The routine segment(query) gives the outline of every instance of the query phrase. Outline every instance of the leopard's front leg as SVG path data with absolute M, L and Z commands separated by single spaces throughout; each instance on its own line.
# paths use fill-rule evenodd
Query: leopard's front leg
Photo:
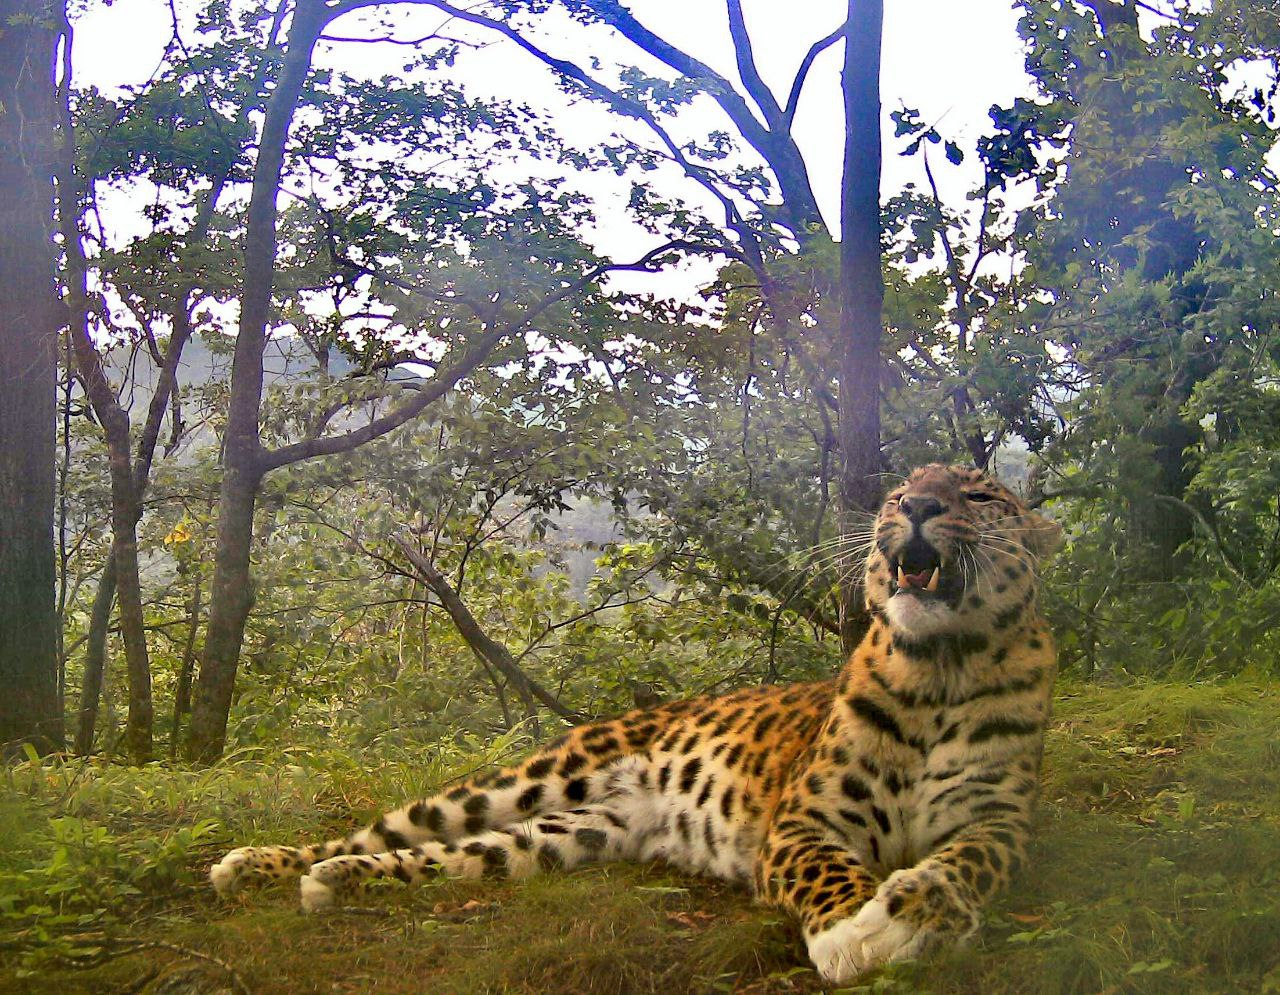
M 944 944 L 961 941 L 973 935 L 980 925 L 982 908 L 1008 880 L 1022 860 L 1027 830 L 1022 819 L 974 824 L 957 834 L 948 844 L 914 866 L 894 872 L 880 884 L 874 896 L 855 915 L 832 926 L 826 943 L 841 950 L 844 972 L 827 979 L 840 982 L 887 963 L 918 957 Z
M 757 873 L 757 887 L 761 897 L 789 911 L 800 920 L 811 960 L 824 979 L 838 982 L 852 977 L 862 969 L 849 960 L 850 948 L 843 940 L 840 924 L 849 922 L 876 892 L 880 880 L 849 847 L 836 842 L 834 835 L 804 817 L 779 821 L 762 848 Z

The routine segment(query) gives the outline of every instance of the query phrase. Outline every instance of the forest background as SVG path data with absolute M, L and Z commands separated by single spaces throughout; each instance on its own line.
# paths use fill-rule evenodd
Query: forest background
M 1067 679 L 1112 688 L 1140 680 L 1270 688 L 1280 653 L 1280 345 L 1276 333 L 1280 209 L 1274 166 L 1280 4 L 1021 1 L 1014 6 L 1029 92 L 993 107 L 979 136 L 884 97 L 903 185 L 865 209 L 871 143 L 858 86 L 869 86 L 867 3 L 829 6 L 785 78 L 761 75 L 757 14 L 736 0 L 716 8 L 723 60 L 704 62 L 695 37 L 650 29 L 642 9 L 604 0 L 503 1 L 463 9 L 442 1 L 170 5 L 164 55 L 145 83 L 106 90 L 76 83 L 76 25 L 113 16 L 102 8 L 39 9 L 6 2 L 0 63 L 43 67 L 49 101 L 7 90 L 5 126 L 45 119 L 57 201 L 44 222 L 17 136 L 6 147 L 6 245 L 39 227 L 59 248 L 12 285 L 59 285 L 57 306 L 8 309 L 3 430 L 56 458 L 36 474 L 6 463 L 5 527 L 45 530 L 57 543 L 49 611 L 4 601 L 0 739 L 21 762 L 7 775 L 21 806 L 52 806 L 53 864 L 22 864 L 1 904 L 23 956 L 97 957 L 70 936 L 112 904 L 84 885 L 148 891 L 109 860 L 93 794 L 198 777 L 210 761 L 235 784 L 284 768 L 333 779 L 417 765 L 413 786 L 507 755 L 571 722 L 655 700 L 830 675 L 857 632 L 858 533 L 886 481 L 926 461 L 968 462 L 997 471 L 1066 526 L 1067 543 L 1044 583 Z M 805 155 L 795 122 L 814 101 L 847 107 L 841 176 Z M 227 824 L 190 818 L 149 865 L 169 883 Z M 529 93 L 466 85 L 468 60 L 520 63 Z M 80 853 L 108 861 L 50 904 L 28 899 Z M 843 81 L 817 92 L 818 69 L 845 53 Z M 38 326 L 58 348 L 30 353 Z

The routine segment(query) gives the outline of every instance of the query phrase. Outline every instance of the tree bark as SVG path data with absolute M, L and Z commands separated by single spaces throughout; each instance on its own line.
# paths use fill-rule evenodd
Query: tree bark
M 58 33 L 63 14 L 60 4 L 28 0 L 0 0 L 0 754 L 8 755 L 27 742 L 43 753 L 61 748 L 64 735 L 57 680 L 58 675 L 54 525 L 56 449 L 57 332 L 62 323 L 55 282 L 55 255 L 52 239 L 56 109 L 55 64 Z
M 137 525 L 140 515 L 140 497 L 135 486 L 129 454 L 130 438 L 128 416 L 120 409 L 120 418 L 108 433 L 111 471 L 113 544 L 112 557 L 116 567 L 117 602 L 126 663 L 128 706 L 124 738 L 125 753 L 136 764 L 151 759 L 153 743 L 153 718 L 152 683 L 146 635 L 138 552 Z
M 841 209 L 840 287 L 839 434 L 842 460 L 840 485 L 842 532 L 847 539 L 859 532 L 866 516 L 877 508 L 882 490 L 880 474 L 880 381 L 883 285 L 880 246 L 880 199 L 881 147 L 879 79 L 883 0 L 850 0 L 845 40 L 843 94 L 846 118 Z M 842 644 L 851 653 L 867 626 L 861 579 L 851 561 L 841 570 L 840 621 Z
M 228 420 L 223 442 L 224 466 L 220 496 L 217 542 L 207 633 L 195 689 L 186 755 L 189 760 L 212 761 L 222 753 L 245 624 L 251 604 L 250 557 L 256 496 L 262 473 L 259 429 L 266 330 L 270 314 L 276 246 L 277 197 L 289 130 L 309 68 L 316 39 L 331 13 L 319 0 L 300 0 L 295 7 L 281 72 L 266 108 L 248 210 L 240 320 L 233 359 Z
M 173 317 L 173 330 L 166 349 L 165 357 L 138 441 L 132 465 L 132 498 L 130 502 L 134 524 L 128 531 L 135 536 L 134 568 L 136 572 L 136 523 L 141 520 L 143 499 L 147 486 L 164 412 L 171 399 L 177 396 L 176 370 L 183 351 L 192 334 L 189 316 L 180 309 Z M 84 673 L 74 749 L 78 755 L 88 755 L 92 749 L 106 658 L 106 634 L 117 587 L 117 566 L 113 545 L 100 577 L 93 604 L 84 660 Z M 96 355 L 85 359 L 90 363 L 100 365 Z M 128 424 L 123 445 L 128 446 Z M 113 512 L 113 534 L 118 533 Z M 117 481 L 113 475 L 112 482 L 114 496 Z M 146 666 L 147 682 L 149 687 L 149 666 Z M 181 294 L 180 301 L 185 301 L 187 294 Z

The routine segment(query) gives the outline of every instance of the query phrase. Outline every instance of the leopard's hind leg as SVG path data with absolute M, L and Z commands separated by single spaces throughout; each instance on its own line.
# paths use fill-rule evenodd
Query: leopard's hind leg
M 549 813 L 500 830 L 493 830 L 453 842 L 431 842 L 379 854 L 341 855 L 315 863 L 299 883 L 303 910 L 315 912 L 332 904 L 338 893 L 350 890 L 367 878 L 392 877 L 413 884 L 432 874 L 474 878 L 489 876 L 526 877 L 543 870 L 566 869 L 593 862 L 616 860 L 635 856 L 644 831 L 643 814 L 626 816 L 627 804 L 614 808 L 614 800 L 559 813 Z
M 210 879 L 219 894 L 230 895 L 252 878 L 277 879 L 305 875 L 315 864 L 341 856 L 364 856 L 405 850 L 426 843 L 450 843 L 553 812 L 564 811 L 599 802 L 617 786 L 610 765 L 623 755 L 645 747 L 658 724 L 640 723 L 631 715 L 621 719 L 580 727 L 559 742 L 540 750 L 519 765 L 474 777 L 447 791 L 388 812 L 370 826 L 344 838 L 308 846 L 241 847 L 231 851 L 209 870 Z

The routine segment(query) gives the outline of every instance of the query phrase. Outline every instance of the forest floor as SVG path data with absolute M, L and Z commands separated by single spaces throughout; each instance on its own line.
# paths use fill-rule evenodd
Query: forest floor
M 380 802 L 412 795 L 450 772 L 404 759 L 333 767 L 333 755 L 283 761 L 243 755 L 204 773 L 158 765 L 143 768 L 26 765 L 0 794 L 0 991 L 171 995 L 332 993 L 587 993 L 609 995 L 727 992 L 773 995 L 822 992 L 792 925 L 731 887 L 681 876 L 659 867 L 606 866 L 524 882 L 439 882 L 416 889 L 372 886 L 352 909 L 319 916 L 297 913 L 295 888 L 248 889 L 231 901 L 217 901 L 201 873 L 227 845 L 315 838 L 351 825 L 340 813 L 375 814 Z M 1030 868 L 993 910 L 973 946 L 881 972 L 840 991 L 881 993 L 1280 992 L 1280 684 L 1230 683 L 1141 683 L 1121 688 L 1063 683 L 1046 752 L 1045 785 Z

